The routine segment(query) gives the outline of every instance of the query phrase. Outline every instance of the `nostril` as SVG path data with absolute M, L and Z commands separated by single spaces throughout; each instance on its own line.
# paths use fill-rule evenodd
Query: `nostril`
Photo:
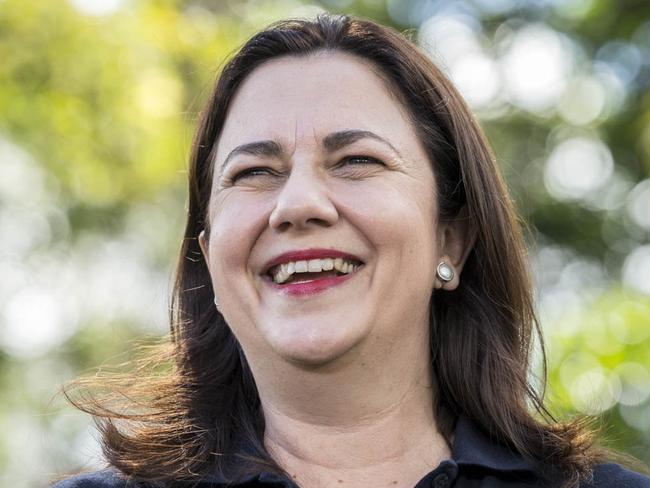
M 301 228 L 313 226 L 331 226 L 338 220 L 338 211 L 324 186 L 317 183 L 305 186 L 295 182 L 291 185 L 288 181 L 278 195 L 275 207 L 269 217 L 269 225 L 273 228 L 284 232 L 290 228 Z
M 308 218 L 304 223 L 304 225 L 310 225 L 322 227 L 326 227 L 330 226 L 333 222 L 331 222 L 327 219 L 319 218 Z
M 275 226 L 271 221 L 271 226 L 276 228 L 278 231 L 283 232 L 289 230 L 289 228 L 294 228 L 301 229 L 309 227 L 327 227 L 334 223 L 324 219 L 318 218 L 309 218 L 307 219 L 296 219 L 286 220 L 279 223 L 275 223 Z
M 286 221 L 281 223 L 277 226 L 277 230 L 283 232 L 287 230 L 288 230 L 289 227 L 291 227 L 291 223 Z

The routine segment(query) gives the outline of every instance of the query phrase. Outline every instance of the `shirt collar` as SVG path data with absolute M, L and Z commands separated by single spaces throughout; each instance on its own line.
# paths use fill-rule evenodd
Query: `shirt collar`
M 452 450 L 452 458 L 459 466 L 466 465 L 477 466 L 498 471 L 526 471 L 537 472 L 537 467 L 535 463 L 510 449 L 504 445 L 493 441 L 473 422 L 466 417 L 460 416 L 457 422 Z

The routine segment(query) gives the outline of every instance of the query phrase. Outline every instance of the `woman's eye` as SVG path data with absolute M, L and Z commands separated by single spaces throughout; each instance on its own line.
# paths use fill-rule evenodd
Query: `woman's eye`
M 375 158 L 367 156 L 351 156 L 347 157 L 343 160 L 343 164 L 360 165 L 377 164 L 384 165 L 381 161 Z
M 232 182 L 235 182 L 241 179 L 250 177 L 270 175 L 273 171 L 268 168 L 264 167 L 252 167 L 243 170 L 235 174 L 232 178 Z

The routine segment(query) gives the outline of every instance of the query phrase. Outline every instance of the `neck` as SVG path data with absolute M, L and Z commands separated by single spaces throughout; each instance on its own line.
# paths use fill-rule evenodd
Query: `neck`
M 380 361 L 364 361 L 360 356 L 348 361 L 344 359 L 322 368 L 307 368 L 287 364 L 281 375 L 276 370 L 270 379 L 256 376 L 265 419 L 265 443 L 273 458 L 304 488 L 327 486 L 368 486 L 413 487 L 419 479 L 450 455 L 448 444 L 438 431 L 433 414 L 433 398 L 432 379 L 429 365 L 428 342 L 425 337 L 417 347 L 424 349 L 409 357 L 423 358 L 419 362 L 403 360 L 391 362 L 390 357 L 403 358 L 401 354 L 392 355 L 389 350 Z

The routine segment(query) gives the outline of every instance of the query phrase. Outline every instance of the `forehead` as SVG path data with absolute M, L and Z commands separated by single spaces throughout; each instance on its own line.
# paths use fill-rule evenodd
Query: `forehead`
M 217 161 L 222 161 L 225 153 L 235 145 L 259 139 L 271 139 L 290 144 L 296 144 L 300 141 L 316 140 L 329 133 L 347 129 L 370 130 L 392 141 L 407 140 L 413 141 L 415 135 L 406 112 L 402 105 L 388 88 L 387 82 L 379 76 L 375 68 L 370 62 L 349 54 L 338 52 L 320 52 L 306 56 L 287 56 L 268 61 L 253 71 L 238 90 L 230 106 L 217 148 Z

